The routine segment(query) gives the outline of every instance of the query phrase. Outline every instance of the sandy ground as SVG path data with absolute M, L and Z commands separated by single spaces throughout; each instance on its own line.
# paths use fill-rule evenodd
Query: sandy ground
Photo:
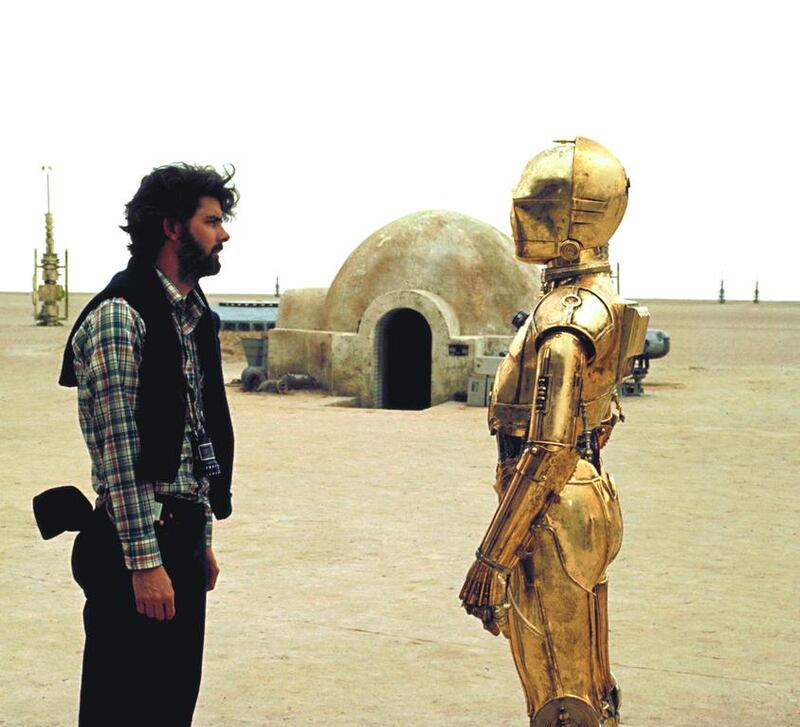
M 236 725 L 526 725 L 524 700 L 505 642 L 486 633 L 458 607 L 457 590 L 495 506 L 492 489 L 494 446 L 485 429 L 485 411 L 452 402 L 420 413 L 340 408 L 320 394 L 258 395 L 229 390 L 238 443 L 233 517 L 217 526 L 215 539 L 223 575 L 210 601 L 205 673 L 195 724 L 199 727 Z M 799 725 L 800 629 L 800 493 L 795 480 L 800 464 L 800 304 L 651 302 L 652 324 L 670 332 L 674 349 L 668 358 L 653 363 L 645 397 L 623 401 L 628 417 L 604 452 L 620 486 L 626 530 L 622 551 L 611 571 L 612 666 L 624 690 L 623 725 Z M 0 535 L 3 619 L 0 623 L 0 725 L 74 725 L 82 644 L 81 593 L 68 572 L 72 535 L 41 541 L 31 517 L 30 498 L 42 488 L 71 481 L 88 490 L 89 464 L 77 422 L 74 392 L 54 384 L 66 330 L 34 328 L 27 296 L 3 293 L 0 297 L 0 448 L 3 466 Z M 244 356 L 226 361 L 228 380 L 239 374 Z

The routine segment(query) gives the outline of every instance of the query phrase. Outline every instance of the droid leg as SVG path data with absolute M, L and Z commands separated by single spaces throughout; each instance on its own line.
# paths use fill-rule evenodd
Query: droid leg
M 526 555 L 509 575 L 507 627 L 513 658 L 526 696 L 532 726 L 614 727 L 619 719 L 619 691 L 609 668 L 606 567 L 616 554 L 622 536 L 617 497 L 611 497 L 608 485 L 593 469 L 589 477 L 573 477 L 545 518 L 536 528 Z
M 618 724 L 621 701 L 621 690 L 610 670 L 610 664 L 608 634 L 608 579 L 604 578 L 594 589 L 595 597 L 595 611 L 596 619 L 598 678 L 600 683 L 604 687 L 600 702 L 601 712 L 608 719 L 615 717 L 617 721 L 607 721 L 609 726 Z

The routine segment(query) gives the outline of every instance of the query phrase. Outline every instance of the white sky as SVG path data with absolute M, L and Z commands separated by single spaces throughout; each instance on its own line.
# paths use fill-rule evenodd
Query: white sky
M 604 144 L 620 158 L 633 182 L 628 212 L 612 243 L 612 261 L 622 263 L 622 292 L 633 298 L 715 298 L 723 271 L 728 299 L 750 299 L 757 275 L 764 300 L 798 300 L 799 235 L 791 222 L 798 197 L 797 25 L 789 3 L 495 1 L 313 2 L 75 2 L 17 2 L 5 9 L 0 57 L 3 81 L 0 196 L 7 208 L 0 290 L 29 290 L 35 248 L 44 246 L 45 182 L 41 164 L 53 166 L 51 185 L 57 252 L 69 249 L 71 290 L 96 291 L 127 261 L 126 236 L 119 230 L 124 206 L 151 167 L 174 161 L 236 165 L 241 198 L 219 276 L 203 283 L 207 292 L 272 292 L 277 274 L 283 287 L 327 287 L 349 253 L 375 229 L 405 214 L 428 208 L 452 209 L 482 219 L 507 233 L 510 193 L 528 158 L 557 140 L 583 134 Z

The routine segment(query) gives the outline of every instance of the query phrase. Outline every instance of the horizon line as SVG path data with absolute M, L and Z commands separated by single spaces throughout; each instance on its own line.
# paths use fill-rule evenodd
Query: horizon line
M 756 304 L 752 299 L 726 298 L 725 302 L 720 304 L 717 298 L 695 298 L 677 297 L 673 298 L 657 297 L 631 296 L 620 294 L 623 298 L 636 300 L 656 302 L 702 302 L 715 303 L 719 305 L 724 305 L 728 303 L 743 303 Z M 206 293 L 206 297 L 235 296 L 243 297 L 254 296 L 273 298 L 281 298 L 288 290 L 303 290 L 310 288 L 300 288 L 288 288 L 284 290 L 277 296 L 273 293 L 247 292 L 222 292 Z M 759 303 L 800 303 L 800 299 L 776 299 L 759 297 Z M 31 290 L 0 290 L 0 294 L 31 295 Z M 98 291 L 70 291 L 69 296 L 88 296 L 97 295 Z M 321 289 L 315 286 L 309 286 L 312 288 Z

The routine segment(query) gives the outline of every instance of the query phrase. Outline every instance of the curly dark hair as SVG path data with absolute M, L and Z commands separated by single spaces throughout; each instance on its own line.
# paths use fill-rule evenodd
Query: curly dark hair
M 222 209 L 223 219 L 228 220 L 233 216 L 233 211 L 239 199 L 239 193 L 234 185 L 227 186 L 236 171 L 232 165 L 224 167 L 224 174 L 218 173 L 213 167 L 179 163 L 155 168 L 152 172 L 143 178 L 136 194 L 125 206 L 126 225 L 119 227 L 131 237 L 128 249 L 132 257 L 147 263 L 154 263 L 165 240 L 162 224 L 165 218 L 183 224 L 192 217 L 198 206 L 200 197 L 207 196 L 218 200 Z

